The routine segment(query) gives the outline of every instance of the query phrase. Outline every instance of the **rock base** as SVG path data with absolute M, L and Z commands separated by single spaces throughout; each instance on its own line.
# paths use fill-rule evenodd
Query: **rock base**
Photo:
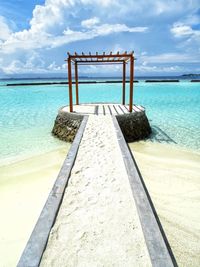
M 117 115 L 116 118 L 118 122 L 125 139 L 127 142 L 131 142 L 139 140 L 146 139 L 151 133 L 151 128 L 147 117 L 144 110 L 139 112 L 129 113 L 130 114 Z
M 124 136 L 126 141 L 129 142 L 145 139 L 149 136 L 151 132 L 151 128 L 149 122 L 145 113 L 145 111 L 138 111 L 140 112 L 135 112 L 126 114 L 116 115 L 117 120 Z M 53 135 L 64 141 L 71 142 L 73 141 L 78 130 L 80 126 L 82 120 L 84 116 L 77 113 L 72 113 L 64 111 L 63 112 L 62 107 L 59 111 L 55 121 L 54 126 L 52 132 Z
M 56 118 L 52 132 L 53 135 L 64 141 L 71 142 L 73 141 L 80 126 L 83 116 L 78 114 L 72 113 L 64 112 L 60 109 Z

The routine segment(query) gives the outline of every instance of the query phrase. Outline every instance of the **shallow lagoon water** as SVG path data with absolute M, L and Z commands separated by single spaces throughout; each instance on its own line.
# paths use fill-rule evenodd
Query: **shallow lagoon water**
M 32 86 L 23 86 L 9 87 L 5 86 L 5 82 L 1 82 L 0 89 L 0 152 L 0 162 L 3 163 L 12 161 L 17 159 L 47 152 L 63 146 L 63 143 L 52 136 L 51 132 L 57 112 L 60 107 L 68 104 L 68 89 L 66 85 Z M 134 85 L 134 103 L 139 104 L 144 106 L 153 129 L 153 134 L 151 139 L 160 142 L 168 142 L 194 150 L 200 150 L 200 84 L 185 81 L 178 83 L 146 83 L 141 81 Z M 103 102 L 121 103 L 121 84 L 81 84 L 79 88 L 80 92 L 80 103 Z M 127 85 L 126 101 L 128 102 L 128 83 Z

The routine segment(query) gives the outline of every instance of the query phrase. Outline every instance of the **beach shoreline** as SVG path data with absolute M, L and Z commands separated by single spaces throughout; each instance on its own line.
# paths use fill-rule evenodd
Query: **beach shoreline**
M 47 199 L 49 193 L 53 186 L 68 151 L 70 144 L 66 143 L 63 147 L 49 152 L 34 156 L 6 165 L 0 166 L 1 179 L 0 180 L 0 203 L 1 217 L 0 240 L 0 250 L 1 266 L 15 267 L 17 263 L 36 223 L 42 209 Z

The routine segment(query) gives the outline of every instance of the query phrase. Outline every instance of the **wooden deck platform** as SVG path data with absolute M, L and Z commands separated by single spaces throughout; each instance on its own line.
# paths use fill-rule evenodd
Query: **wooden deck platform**
M 121 115 L 130 113 L 129 111 L 129 107 L 128 105 L 116 104 L 100 104 L 96 103 L 94 104 L 86 104 L 74 105 L 73 108 L 73 113 L 76 113 L 84 115 L 92 115 L 90 114 L 97 115 Z M 143 106 L 139 105 L 133 105 L 133 108 L 132 113 L 136 112 L 140 112 L 145 110 L 145 108 Z M 62 108 L 62 111 L 69 112 L 70 112 L 69 106 L 67 106 Z

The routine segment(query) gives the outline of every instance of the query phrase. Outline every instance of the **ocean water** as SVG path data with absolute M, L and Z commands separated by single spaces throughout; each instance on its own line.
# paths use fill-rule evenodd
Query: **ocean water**
M 68 88 L 66 85 L 32 86 L 4 86 L 8 81 L 0 81 L 0 164 L 27 157 L 33 155 L 47 152 L 63 146 L 63 142 L 53 137 L 51 132 L 57 112 L 60 107 L 68 104 Z M 146 108 L 146 112 L 153 130 L 153 133 L 150 138 L 153 141 L 162 143 L 163 142 L 172 144 L 195 150 L 200 150 L 200 83 L 192 83 L 186 80 L 179 83 L 145 83 L 144 81 L 134 84 L 134 103 L 142 105 Z M 121 84 L 81 84 L 79 87 L 80 103 L 106 102 L 121 103 Z M 128 83 L 127 88 L 126 100 L 128 104 Z

